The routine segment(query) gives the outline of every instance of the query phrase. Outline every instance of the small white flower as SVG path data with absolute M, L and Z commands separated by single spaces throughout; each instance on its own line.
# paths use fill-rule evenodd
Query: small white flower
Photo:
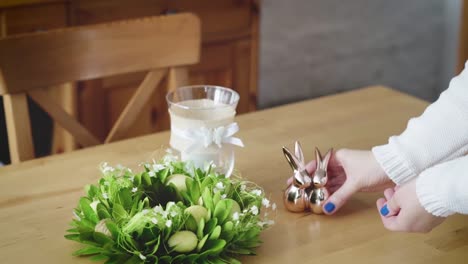
M 152 165 L 154 172 L 158 172 L 166 168 L 165 167 L 165 166 L 161 164 L 153 164 L 153 167 Z
M 102 195 L 104 199 L 109 199 L 108 194 L 107 193 L 103 193 Z
M 164 212 L 161 206 L 159 205 L 156 206 L 152 209 L 157 213 L 163 214 L 162 213 Z
M 252 190 L 251 193 L 257 196 L 260 196 L 262 193 L 262 191 L 258 189 L 254 189 L 256 190 Z
M 155 177 L 155 175 L 156 175 L 154 171 L 149 171 L 148 174 L 150 177 Z
M 157 219 L 153 217 L 152 219 L 151 217 L 151 222 L 156 225 L 158 222 L 158 220 Z
M 276 203 L 273 203 L 272 205 L 272 209 L 275 210 L 276 210 L 277 206 Z
M 239 214 L 240 213 L 236 212 L 232 215 L 232 219 L 235 221 L 239 220 Z
M 146 257 L 140 253 L 139 256 L 141 260 L 146 260 Z
M 267 198 L 263 198 L 262 200 L 262 204 L 265 208 L 269 208 L 270 206 L 270 202 Z
M 167 220 L 165 224 L 167 227 L 171 227 L 172 224 L 172 220 L 168 219 L 170 220 Z
M 173 211 L 170 213 L 171 217 L 175 217 L 177 214 L 177 212 L 175 211 Z
M 222 182 L 218 182 L 215 186 L 216 189 L 223 190 L 225 187 L 223 183 Z
M 227 195 L 225 194 L 221 195 L 222 200 L 223 199 L 226 199 Z
M 97 205 L 99 204 L 99 200 L 97 200 L 93 201 L 90 205 L 90 207 L 94 210 L 92 211 L 97 212 Z
M 73 210 L 73 214 L 75 218 L 79 221 L 81 221 L 81 217 L 74 211 Z
M 138 188 L 137 187 L 133 187 L 132 190 L 133 193 L 137 192 Z
M 177 157 L 174 155 L 168 154 L 163 157 L 163 161 L 165 164 L 169 164 L 169 163 L 177 161 Z
M 144 215 L 148 213 L 148 209 L 144 209 L 143 211 L 142 209 L 142 214 Z
M 243 212 L 243 213 L 247 213 L 248 211 L 248 209 L 244 209 Z
M 132 176 L 128 179 L 133 182 L 134 180 L 134 176 Z
M 258 207 L 254 205 L 250 208 L 250 212 L 254 215 L 258 215 L 259 211 Z
M 162 214 L 162 215 L 165 219 L 166 217 L 167 219 L 168 213 L 167 211 L 163 211 Z
M 102 170 L 103 173 L 112 172 L 114 171 L 114 168 L 110 166 L 105 166 Z
M 246 189 L 246 185 L 242 184 L 240 187 L 241 192 L 242 191 L 245 191 Z

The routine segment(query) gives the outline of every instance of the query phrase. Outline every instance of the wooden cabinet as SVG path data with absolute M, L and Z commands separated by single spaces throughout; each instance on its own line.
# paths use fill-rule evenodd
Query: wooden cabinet
M 69 26 L 86 25 L 148 16 L 187 12 L 195 13 L 200 17 L 202 24 L 202 47 L 200 63 L 189 68 L 189 79 L 191 84 L 209 84 L 230 87 L 239 92 L 241 97 L 238 108 L 239 114 L 256 110 L 258 45 L 258 1 L 250 0 L 112 0 L 24 0 L 22 4 L 12 4 L 0 5 L 0 9 L 7 35 Z M 78 83 L 77 94 L 65 105 L 71 105 L 77 109 L 70 109 L 71 113 L 78 115 L 78 119 L 98 137 L 102 139 L 109 130 L 131 95 L 143 78 L 144 73 L 135 73 Z M 159 89 L 145 108 L 127 136 L 131 137 L 170 128 L 166 118 L 162 118 L 160 109 L 167 106 L 164 100 L 165 90 Z

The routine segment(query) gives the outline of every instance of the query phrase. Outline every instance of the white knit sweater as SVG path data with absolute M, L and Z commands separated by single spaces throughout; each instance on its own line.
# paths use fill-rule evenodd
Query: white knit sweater
M 406 129 L 401 135 L 390 137 L 388 144 L 372 148 L 375 157 L 389 177 L 397 184 L 402 184 L 413 178 L 418 177 L 416 181 L 416 190 L 419 201 L 426 210 L 436 216 L 447 216 L 455 213 L 468 214 L 468 156 L 463 156 L 468 154 L 468 61 L 464 71 L 458 76 L 452 79 L 448 89 L 441 94 L 438 100 L 429 106 L 422 115 L 409 121 Z

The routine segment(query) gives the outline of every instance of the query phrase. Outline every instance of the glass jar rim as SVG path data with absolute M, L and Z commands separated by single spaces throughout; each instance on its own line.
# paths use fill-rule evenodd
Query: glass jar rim
M 174 90 L 171 91 L 166 94 L 166 100 L 169 106 L 174 106 L 183 109 L 211 110 L 215 108 L 226 107 L 236 107 L 238 102 L 240 98 L 239 94 L 234 90 L 229 88 L 215 85 L 188 85 L 190 86 L 185 86 L 179 87 Z M 231 102 L 220 105 L 212 106 L 209 107 L 203 106 L 196 107 L 188 106 L 179 103 L 183 101 L 176 102 L 173 100 L 174 94 L 178 91 L 182 90 L 197 89 L 208 89 L 206 88 L 216 89 L 224 91 L 232 94 L 233 98 Z

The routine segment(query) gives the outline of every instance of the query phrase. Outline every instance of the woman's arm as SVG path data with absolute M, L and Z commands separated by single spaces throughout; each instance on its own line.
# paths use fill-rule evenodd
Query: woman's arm
M 390 178 L 397 184 L 402 184 L 417 176 L 426 169 L 435 165 L 461 156 L 468 152 L 468 61 L 465 66 L 465 70 L 458 76 L 452 79 L 448 89 L 442 93 L 438 100 L 429 106 L 422 115 L 409 121 L 406 129 L 401 135 L 390 137 L 388 144 L 380 146 L 374 147 L 372 151 L 376 159 Z
M 416 182 L 416 190 L 418 198 L 422 206 L 430 213 L 436 216 L 440 216 L 444 217 L 455 213 L 468 214 L 468 156 L 464 156 L 435 166 L 426 170 L 420 174 Z

